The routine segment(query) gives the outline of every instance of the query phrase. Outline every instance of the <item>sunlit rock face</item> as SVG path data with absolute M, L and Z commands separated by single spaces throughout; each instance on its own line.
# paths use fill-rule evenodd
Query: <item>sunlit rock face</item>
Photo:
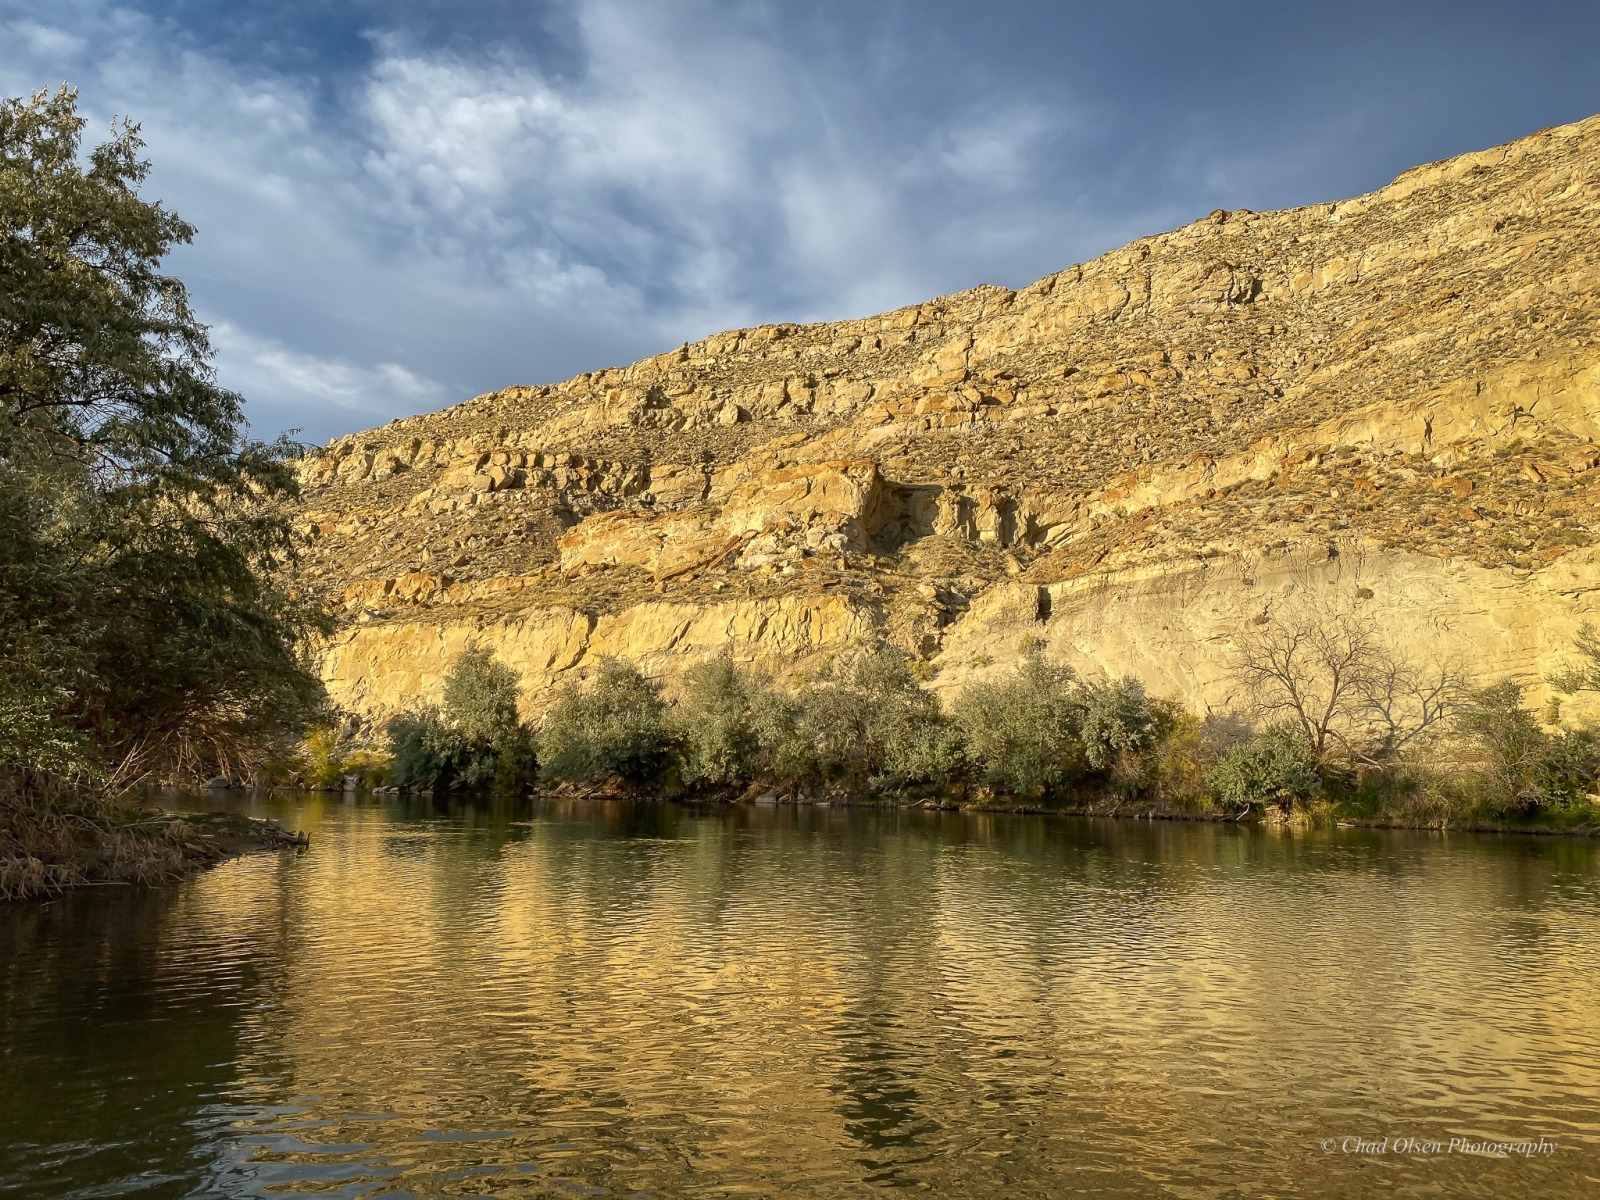
M 1038 638 L 1081 667 L 1131 675 L 1203 709 L 1233 702 L 1224 661 L 1234 631 L 1287 596 L 1313 593 L 1371 611 L 1393 637 L 1535 685 L 1560 660 L 1600 581 L 1590 544 L 1600 480 L 1600 117 L 1413 171 L 1369 196 L 1279 213 L 1220 212 L 1013 291 L 987 286 L 864 320 L 729 331 L 656 357 L 547 386 L 515 387 L 339 440 L 303 460 L 295 524 L 305 544 L 298 582 L 321 596 L 342 624 L 325 651 L 325 677 L 337 702 L 378 717 L 433 691 L 453 654 L 485 643 L 523 673 L 530 710 L 607 654 L 636 660 L 662 679 L 719 648 L 782 672 L 860 640 L 884 636 L 923 660 L 941 690 L 1003 665 L 1024 638 Z

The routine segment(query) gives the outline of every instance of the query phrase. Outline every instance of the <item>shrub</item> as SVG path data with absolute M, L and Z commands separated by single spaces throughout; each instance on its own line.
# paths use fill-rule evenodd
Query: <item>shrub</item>
M 802 719 L 807 689 L 803 688 L 798 696 L 775 691 L 767 693 L 764 703 L 753 708 L 750 713 L 752 728 L 756 739 L 760 776 L 771 781 L 792 784 L 816 778 L 819 770 L 816 753 L 810 739 L 810 733 Z
M 468 649 L 456 658 L 445 678 L 442 690 L 442 708 L 445 719 L 468 744 L 493 745 L 510 740 L 519 726 L 517 703 L 518 680 L 514 671 L 497 660 L 491 651 L 483 649 Z
M 952 717 L 963 735 L 967 760 L 978 780 L 1019 792 L 1032 792 L 1055 785 L 1085 769 L 1086 761 L 1078 734 L 1081 709 L 1075 673 L 1069 668 L 1050 663 L 1036 650 L 1027 651 L 1011 678 L 978 682 L 968 686 L 953 705 Z
M 517 717 L 517 675 L 486 650 L 472 649 L 461 653 L 453 662 L 442 685 L 442 709 L 427 708 L 391 720 L 387 730 L 394 780 L 400 785 L 432 790 L 493 785 L 504 790 L 522 786 L 532 778 L 537 763 L 532 732 Z
M 1548 749 L 1549 739 L 1540 727 L 1536 715 L 1522 706 L 1522 689 L 1510 680 L 1474 691 L 1458 716 L 1458 726 L 1485 765 L 1488 779 L 1503 801 L 1518 805 L 1537 803 L 1540 789 L 1535 774 Z
M 343 747 L 339 729 L 335 726 L 321 726 L 310 731 L 305 738 L 300 755 L 300 776 L 303 783 L 314 788 L 335 786 L 345 772 Z
M 386 728 L 393 765 L 393 777 L 397 785 L 425 790 L 446 790 L 458 781 L 463 772 L 466 747 L 462 739 L 444 721 L 436 709 L 429 708 L 395 717 Z
M 1549 739 L 1543 752 L 1533 770 L 1533 780 L 1539 803 L 1554 808 L 1576 807 L 1587 803 L 1587 795 L 1594 791 L 1597 777 L 1600 773 L 1600 739 L 1593 730 L 1564 731 Z
M 578 781 L 620 777 L 631 782 L 652 781 L 661 775 L 678 740 L 657 686 L 630 665 L 615 659 L 605 659 L 589 688 L 565 687 L 546 716 L 540 737 L 541 767 L 548 779 Z
M 1140 784 L 1165 802 L 1182 805 L 1206 804 L 1209 798 L 1205 784 L 1208 760 L 1210 756 L 1201 720 L 1175 702 L 1157 700 L 1150 705 L 1153 722 L 1153 741 L 1143 760 Z
M 1079 734 L 1085 760 L 1092 769 L 1103 772 L 1152 746 L 1157 732 L 1157 722 L 1142 685 L 1136 680 L 1125 677 L 1100 684 L 1086 683 L 1079 686 L 1077 695 Z
M 1286 811 L 1296 802 L 1317 797 L 1323 789 L 1316 758 L 1297 724 L 1283 722 L 1270 727 L 1245 742 L 1236 744 L 1222 751 L 1208 775 L 1208 783 L 1221 801 L 1241 809 L 1276 806 Z
M 765 727 L 771 761 L 788 776 L 855 785 L 898 786 L 921 782 L 944 782 L 955 769 L 954 739 L 946 728 L 935 697 L 920 686 L 905 655 L 893 647 L 879 645 L 832 663 Z
M 731 783 L 755 778 L 760 772 L 763 758 L 757 712 L 773 700 L 765 680 L 734 663 L 725 653 L 693 665 L 684 673 L 682 697 L 672 714 L 684 747 L 683 775 L 686 782 Z

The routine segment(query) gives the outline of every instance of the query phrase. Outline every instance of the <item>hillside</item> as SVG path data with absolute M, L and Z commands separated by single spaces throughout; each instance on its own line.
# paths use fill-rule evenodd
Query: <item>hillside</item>
M 884 635 L 927 661 L 937 687 L 1001 665 L 1028 636 L 1083 668 L 1126 672 L 1202 708 L 1231 704 L 1224 663 L 1231 630 L 1294 592 L 1326 592 L 1376 614 L 1397 639 L 1535 684 L 1560 659 L 1600 580 L 1593 534 L 1600 484 L 1600 116 L 1410 172 L 1358 199 L 1274 213 L 1222 211 L 1012 291 L 990 285 L 860 321 L 736 329 L 640 362 L 547 386 L 514 387 L 338 440 L 301 462 L 301 578 L 341 619 L 323 668 L 336 701 L 378 716 L 433 691 L 453 655 L 473 641 L 491 645 L 522 673 L 530 706 L 541 708 L 551 682 L 581 676 L 604 654 L 625 655 L 658 675 L 721 647 L 782 669 L 856 640 Z

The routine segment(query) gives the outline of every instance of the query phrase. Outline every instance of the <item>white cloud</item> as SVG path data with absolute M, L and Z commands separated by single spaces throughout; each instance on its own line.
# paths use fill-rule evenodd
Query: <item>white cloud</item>
M 425 410 L 455 400 L 443 385 L 393 361 L 360 366 L 334 358 L 322 358 L 296 351 L 277 342 L 240 329 L 225 321 L 212 326 L 211 337 L 220 372 L 260 408 L 285 414 L 329 404 L 357 415 L 363 423 L 387 420 L 393 413 Z
M 246 393 L 259 433 L 273 422 L 301 425 L 315 438 L 512 383 L 544 381 L 629 360 L 737 323 L 857 315 L 985 281 L 1021 283 L 1064 265 L 1118 222 L 1092 221 L 1048 188 L 1040 159 L 1080 117 L 1057 97 L 975 105 L 908 131 L 858 119 L 872 99 L 847 65 L 802 61 L 755 25 L 729 21 L 726 7 L 571 0 L 581 60 L 556 73 L 504 50 L 474 53 L 419 46 L 397 33 L 374 34 L 372 61 L 330 91 L 301 78 L 225 61 L 174 35 L 171 27 L 104 0 L 63 0 L 48 17 L 0 18 L 0 40 L 12 45 L 0 82 L 12 94 L 67 76 L 77 83 L 99 130 L 114 112 L 141 120 L 155 167 L 150 188 L 200 228 L 198 241 L 173 261 L 216 333 L 222 382 Z M 1140 231 L 1135 213 L 1117 216 L 1128 235 Z

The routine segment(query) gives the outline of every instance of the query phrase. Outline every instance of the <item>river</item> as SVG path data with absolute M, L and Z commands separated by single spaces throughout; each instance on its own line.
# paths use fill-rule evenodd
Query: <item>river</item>
M 1504 1198 L 1600 1194 L 1600 844 L 1578 839 L 1353 831 L 1289 832 L 1225 825 L 815 808 L 711 807 L 595 801 L 464 803 L 304 796 L 232 803 L 312 834 L 309 853 L 247 857 L 164 890 L 92 889 L 49 903 L 0 908 L 0 1197 L 864 1196 L 895 1190 L 973 1197 L 1478 1196 Z

